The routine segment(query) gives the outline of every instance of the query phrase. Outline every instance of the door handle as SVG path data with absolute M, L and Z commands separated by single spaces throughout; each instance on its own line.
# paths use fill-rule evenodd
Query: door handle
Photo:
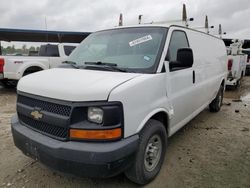
M 193 69 L 193 85 L 195 82 L 195 71 Z

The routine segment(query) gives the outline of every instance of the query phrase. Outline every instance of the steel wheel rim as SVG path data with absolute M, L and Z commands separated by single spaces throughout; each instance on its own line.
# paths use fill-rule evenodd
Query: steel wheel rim
M 144 165 L 146 170 L 150 172 L 151 171 L 153 171 L 158 164 L 160 160 L 162 151 L 162 141 L 159 135 L 153 135 L 149 140 L 146 147 L 144 157 Z

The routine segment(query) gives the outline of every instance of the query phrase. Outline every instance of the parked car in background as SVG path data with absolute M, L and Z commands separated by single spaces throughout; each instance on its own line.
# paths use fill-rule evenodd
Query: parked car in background
M 243 49 L 242 52 L 247 55 L 246 71 L 246 75 L 250 75 L 250 49 Z
M 60 44 L 56 45 L 52 44 L 47 44 L 45 45 L 41 45 L 38 55 L 32 56 L 0 56 L 0 78 L 2 82 L 5 86 L 8 86 L 15 85 L 20 78 L 29 74 L 39 71 L 57 67 L 59 65 L 69 56 L 71 52 L 75 49 L 76 45 L 72 44 L 68 45 L 64 44 Z
M 218 112 L 221 108 L 227 73 L 227 56 L 224 42 L 220 39 L 205 33 L 179 26 L 153 25 L 145 25 L 122 27 L 96 32 L 88 36 L 72 53 L 63 67 L 42 71 L 24 77 L 19 81 L 17 89 L 17 114 L 12 117 L 11 126 L 15 145 L 26 155 L 38 160 L 42 163 L 57 170 L 81 176 L 98 177 L 110 177 L 125 172 L 126 176 L 135 183 L 143 185 L 148 183 L 156 177 L 160 170 L 164 160 L 169 136 L 171 136 L 208 106 L 211 112 Z
M 247 55 L 243 53 L 242 52 L 242 45 L 245 43 L 243 42 L 245 41 L 236 39 L 237 40 L 233 40 L 233 42 L 227 50 L 228 54 L 228 75 L 226 85 L 228 86 L 232 86 L 236 88 L 240 85 L 242 77 L 245 75 L 246 69 L 247 59 Z

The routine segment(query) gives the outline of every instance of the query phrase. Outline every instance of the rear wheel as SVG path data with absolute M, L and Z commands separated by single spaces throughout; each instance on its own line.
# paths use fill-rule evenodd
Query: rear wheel
M 1 81 L 4 87 L 7 88 L 15 88 L 17 85 L 18 81 L 16 80 L 3 80 Z
M 224 91 L 224 87 L 222 86 L 220 86 L 220 88 L 218 92 L 216 97 L 209 105 L 210 112 L 216 112 L 220 111 L 220 109 L 222 105 Z
M 166 149 L 167 143 L 167 134 L 165 128 L 162 123 L 156 120 L 150 119 L 143 129 L 140 134 L 140 138 L 138 150 L 136 154 L 135 160 L 132 167 L 125 172 L 127 178 L 136 183 L 141 185 L 145 185 L 151 181 L 156 177 L 160 170 L 164 160 L 165 156 Z

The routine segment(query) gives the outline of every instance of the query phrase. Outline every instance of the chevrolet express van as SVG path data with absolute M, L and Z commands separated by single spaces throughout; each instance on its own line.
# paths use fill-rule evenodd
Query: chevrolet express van
M 227 57 L 225 45 L 222 40 L 210 35 L 180 26 L 150 25 L 139 25 L 141 26 L 122 27 L 96 32 L 87 37 L 73 52 L 62 67 L 43 71 L 21 78 L 17 88 L 17 114 L 12 118 L 11 125 L 15 145 L 26 155 L 39 161 L 44 164 L 57 170 L 81 176 L 96 177 L 110 177 L 125 172 L 126 176 L 135 183 L 143 185 L 148 183 L 156 177 L 160 170 L 165 157 L 168 138 L 190 121 L 208 106 L 211 112 L 218 112 L 221 108 L 227 73 Z

